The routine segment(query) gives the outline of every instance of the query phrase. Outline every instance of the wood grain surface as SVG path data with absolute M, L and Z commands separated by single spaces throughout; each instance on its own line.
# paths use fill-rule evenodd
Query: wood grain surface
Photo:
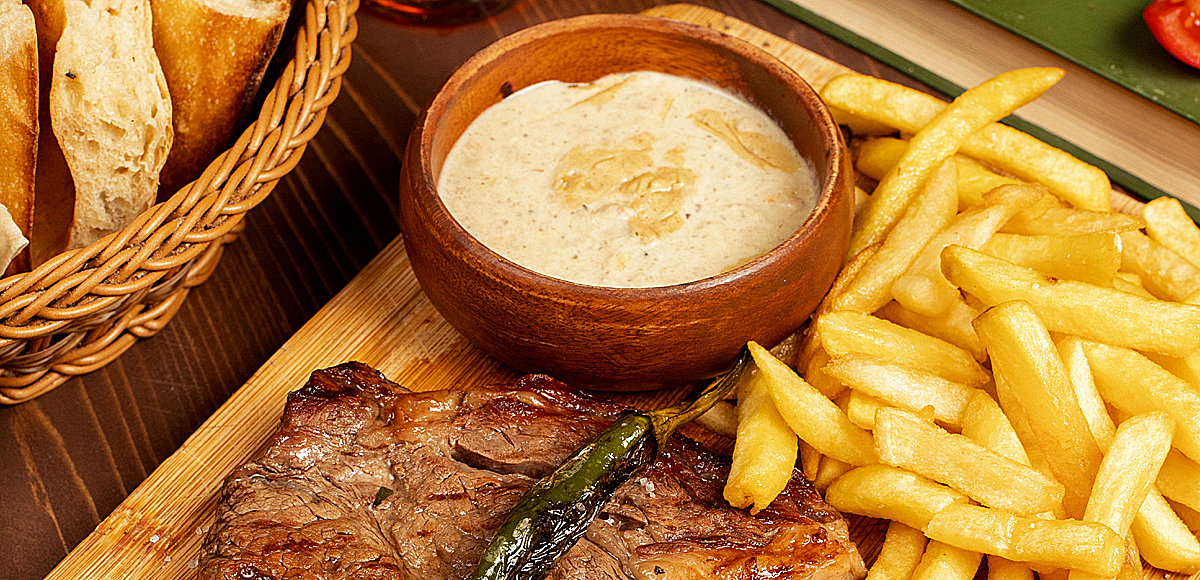
M 183 504 L 207 501 L 208 483 L 181 476 L 182 468 L 202 469 L 193 458 L 174 454 L 194 432 L 199 441 L 214 435 L 196 430 L 245 382 L 268 389 L 293 389 L 313 367 L 341 361 L 320 350 L 294 361 L 282 344 L 362 271 L 355 284 L 370 286 L 377 265 L 404 259 L 396 225 L 399 161 L 415 117 L 452 70 L 475 51 L 505 34 L 544 21 L 587 13 L 641 11 L 660 3 L 653 0 L 523 0 L 497 17 L 453 28 L 418 27 L 362 11 L 350 69 L 324 126 L 297 167 L 262 205 L 250 213 L 241 239 L 232 244 L 209 282 L 195 290 L 171 324 L 154 338 L 139 342 L 112 365 L 71 381 L 33 401 L 0 409 L 0 546 L 0 580 L 43 578 L 94 530 L 99 548 L 143 551 L 146 573 L 187 572 L 188 559 L 167 560 L 165 537 L 138 525 L 142 513 L 180 508 L 173 503 L 121 503 L 169 457 L 177 468 L 160 472 L 185 493 L 178 497 Z M 368 314 L 393 320 L 384 336 L 374 337 L 356 354 L 389 370 L 397 380 L 427 388 L 479 380 L 486 376 L 511 376 L 511 371 L 492 363 L 452 333 L 431 334 L 407 351 L 390 348 L 404 336 L 419 331 L 437 315 L 411 284 L 377 286 L 368 300 L 329 304 L 336 317 Z M 697 1 L 861 72 L 913 85 L 906 77 L 764 5 L 750 0 L 703 0 Z M 248 407 L 236 410 L 269 425 L 278 416 L 282 399 L 246 397 Z M 247 440 L 223 438 L 210 443 L 233 455 L 248 453 Z M 90 577 L 132 577 L 133 569 L 95 568 Z M 442 357 L 475 361 L 447 375 Z M 356 328 L 343 328 L 333 339 L 355 340 Z M 261 427 L 242 425 L 244 437 L 261 436 Z M 301 333 L 292 344 L 303 344 L 311 337 Z M 175 537 L 172 549 L 180 548 L 185 538 Z M 199 542 L 195 529 L 185 542 Z M 126 535 L 104 534 L 119 527 Z

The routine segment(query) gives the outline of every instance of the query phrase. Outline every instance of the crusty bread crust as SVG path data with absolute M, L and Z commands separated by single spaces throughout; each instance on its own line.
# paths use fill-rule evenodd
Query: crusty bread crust
M 151 0 L 155 46 L 170 90 L 173 106 L 174 143 L 162 175 L 160 199 L 165 199 L 199 176 L 202 171 L 225 147 L 242 115 L 254 99 L 266 68 L 280 41 L 290 10 L 288 0 Z
M 153 47 L 150 8 L 148 0 L 64 0 L 66 23 L 55 54 L 50 96 L 50 120 L 75 184 L 75 213 L 70 236 L 70 247 L 83 247 L 124 227 L 154 202 L 160 173 L 172 143 L 171 104 L 166 82 Z
M 35 171 L 38 135 L 38 81 L 36 32 L 32 10 L 16 0 L 0 0 L 0 159 L 5 160 L 3 169 L 0 173 L 0 203 L 7 209 L 13 223 L 27 243 L 33 225 Z M 28 269 L 28 252 L 22 252 L 13 259 L 15 254 L 23 248 L 24 244 L 7 243 L 13 240 L 12 232 L 8 231 L 6 236 L 0 236 L 0 271 L 7 265 L 13 272 Z
M 35 209 L 30 251 L 31 265 L 35 267 L 66 249 L 69 241 L 69 230 L 73 221 L 75 192 L 70 173 L 50 123 L 49 100 L 55 49 L 65 24 L 63 0 L 26 0 L 26 5 L 32 9 L 37 30 L 39 65 L 39 129 L 35 192 Z

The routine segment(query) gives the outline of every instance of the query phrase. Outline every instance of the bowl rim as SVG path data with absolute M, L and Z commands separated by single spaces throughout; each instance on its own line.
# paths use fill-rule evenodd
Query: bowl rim
M 558 298 L 576 297 L 582 304 L 597 300 L 609 301 L 658 302 L 684 298 L 691 299 L 732 287 L 739 279 L 766 274 L 782 260 L 781 255 L 800 249 L 837 205 L 836 198 L 846 188 L 837 186 L 847 176 L 842 176 L 848 151 L 836 121 L 815 90 L 793 69 L 768 52 L 748 41 L 696 24 L 649 15 L 622 13 L 604 13 L 578 16 L 546 22 L 514 32 L 490 44 L 473 55 L 453 72 L 436 94 L 418 124 L 421 134 L 417 153 L 422 177 L 430 187 L 416 189 L 417 203 L 431 203 L 430 212 L 448 217 L 441 223 L 450 230 L 448 234 L 478 266 L 493 269 L 495 277 L 508 280 L 510 285 Z M 442 201 L 432 171 L 432 147 L 438 121 L 461 86 L 487 63 L 507 51 L 560 34 L 581 32 L 594 28 L 633 28 L 680 34 L 735 52 L 775 76 L 799 88 L 798 104 L 811 119 L 826 151 L 823 183 L 819 183 L 816 203 L 804 222 L 789 236 L 770 250 L 735 268 L 701 279 L 669 285 L 636 287 L 600 286 L 569 281 L 538 272 L 509 260 L 478 240 L 459 223 Z

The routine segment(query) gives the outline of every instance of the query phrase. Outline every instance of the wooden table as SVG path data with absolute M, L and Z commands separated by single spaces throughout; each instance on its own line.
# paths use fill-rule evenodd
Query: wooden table
M 107 367 L 71 381 L 28 403 L 0 409 L 0 568 L 0 580 L 41 579 L 240 386 L 292 334 L 398 234 L 396 198 L 400 159 L 409 132 L 421 109 L 455 67 L 483 46 L 508 33 L 545 21 L 587 13 L 640 11 L 662 2 L 655 0 L 521 0 L 512 8 L 495 18 L 453 28 L 426 28 L 388 20 L 366 9 L 361 10 L 352 63 L 323 127 L 298 166 L 262 205 L 249 213 L 242 237 L 228 248 L 214 276 L 191 295 L 170 325 L 157 336 L 139 343 Z M 754 0 L 694 0 L 861 71 L 912 85 L 904 76 Z

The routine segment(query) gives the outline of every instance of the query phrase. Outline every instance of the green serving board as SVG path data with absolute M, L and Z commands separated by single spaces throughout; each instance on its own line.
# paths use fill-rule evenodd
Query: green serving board
M 1132 91 L 1200 125 L 1200 71 L 1176 60 L 1157 44 L 1142 19 L 1141 12 L 1150 0 L 947 0 L 1035 43 Z

